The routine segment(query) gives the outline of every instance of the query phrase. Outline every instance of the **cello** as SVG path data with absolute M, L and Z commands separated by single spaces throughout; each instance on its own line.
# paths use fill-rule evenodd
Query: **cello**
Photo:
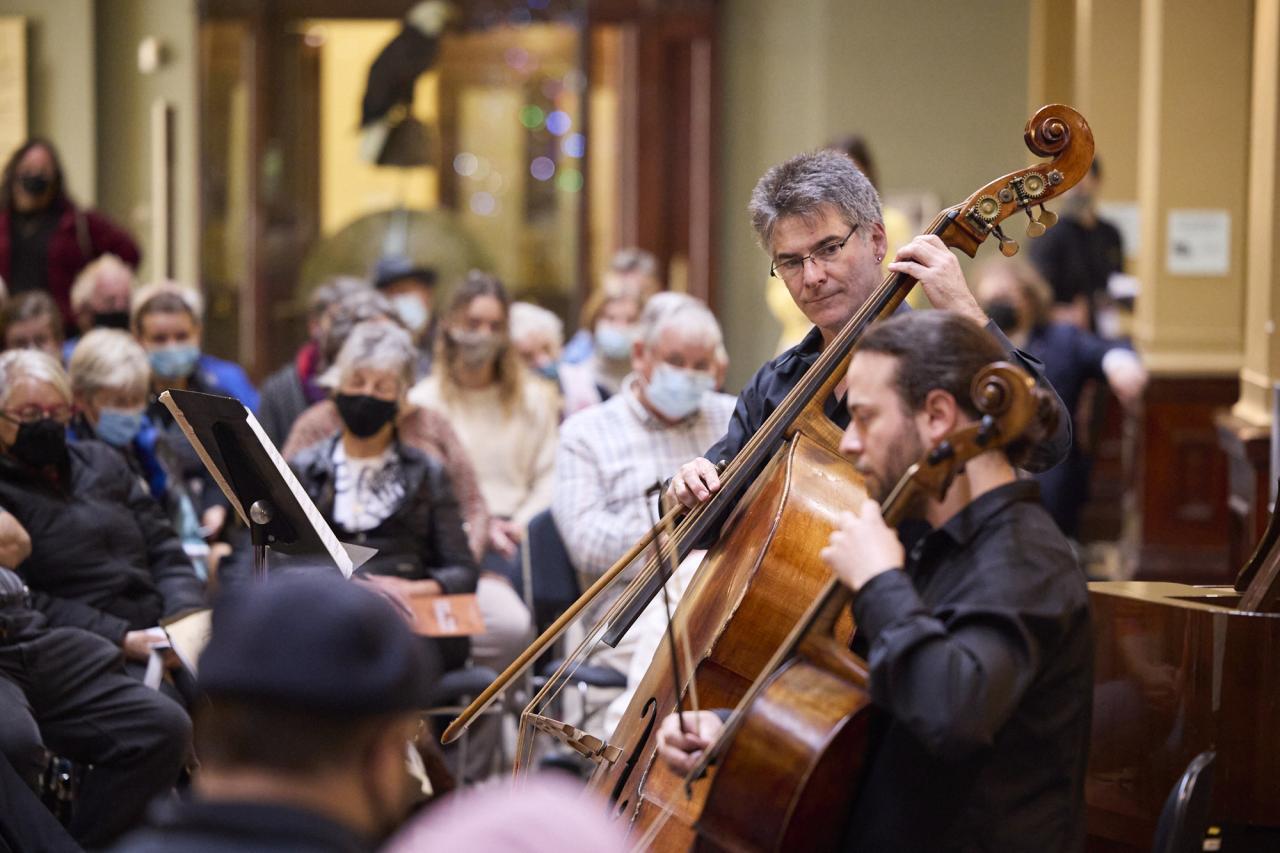
M 866 665 L 839 635 L 838 624 L 853 599 L 853 591 L 833 577 L 741 702 L 689 778 L 696 779 L 721 755 L 696 826 L 698 849 L 746 851 L 816 850 L 836 848 L 856 795 L 861 759 L 866 755 L 871 703 Z M 958 429 L 909 468 L 885 500 L 882 508 L 886 524 L 896 527 L 922 495 L 941 500 L 968 460 L 1032 434 L 1050 432 L 1056 413 L 1049 401 L 1038 398 L 1034 380 L 1020 367 L 997 361 L 975 375 L 970 394 L 982 420 Z

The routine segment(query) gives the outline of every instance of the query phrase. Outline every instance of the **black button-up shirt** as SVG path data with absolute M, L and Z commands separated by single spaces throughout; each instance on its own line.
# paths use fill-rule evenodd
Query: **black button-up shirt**
M 981 495 L 940 528 L 914 543 L 904 571 L 887 571 L 866 584 L 854 601 L 858 651 L 867 656 L 875 714 L 871 752 L 849 829 L 847 850 L 1032 852 L 1080 851 L 1084 840 L 1083 783 L 1088 751 L 1092 687 L 1092 641 L 1085 579 L 1065 539 L 1038 502 L 1035 482 L 1016 481 Z
M 725 435 L 708 450 L 704 456 L 714 464 L 732 460 L 795 386 L 821 353 L 822 341 L 820 330 L 815 326 L 801 342 L 760 368 L 743 389 Z M 1026 465 L 1027 470 L 1035 472 L 1046 470 L 1066 458 L 1071 446 L 1071 416 L 1054 391 L 1058 412 L 1058 426 L 1051 439 L 1035 447 Z M 1015 348 L 994 323 L 988 322 L 986 328 L 1002 345 L 1012 361 L 1028 370 L 1035 378 L 1038 385 L 1053 392 L 1053 386 L 1045 379 L 1044 365 L 1036 358 Z M 824 403 L 824 413 L 843 430 L 849 424 L 849 414 L 842 400 L 832 395 Z

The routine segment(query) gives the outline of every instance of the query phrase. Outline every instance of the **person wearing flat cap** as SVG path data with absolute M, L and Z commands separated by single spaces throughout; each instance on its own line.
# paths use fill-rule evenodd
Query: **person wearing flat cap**
M 204 696 L 195 714 L 196 750 L 200 763 L 188 801 L 157 804 L 149 827 L 128 837 L 117 850 L 127 853 L 220 853 L 224 851 L 328 851 L 343 853 L 373 850 L 407 815 L 415 789 L 405 768 L 406 746 L 419 728 L 416 710 L 427 707 L 437 675 L 407 624 L 384 598 L 360 586 L 331 576 L 295 573 L 276 576 L 266 583 L 228 592 L 214 609 L 211 640 L 199 661 L 198 683 Z

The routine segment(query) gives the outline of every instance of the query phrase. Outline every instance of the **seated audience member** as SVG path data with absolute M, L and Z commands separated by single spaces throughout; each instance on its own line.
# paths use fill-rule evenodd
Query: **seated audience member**
M 615 563 L 657 521 L 657 497 L 645 494 L 656 484 L 666 481 L 689 458 L 700 453 L 724 433 L 737 400 L 714 390 L 723 338 L 715 317 L 700 301 L 684 295 L 663 293 L 651 298 L 642 316 L 640 337 L 633 346 L 633 373 L 625 380 L 619 393 L 604 403 L 570 417 L 562 426 L 556 458 L 553 517 L 585 588 Z M 615 648 L 601 647 L 592 660 L 628 673 L 634 655 L 645 657 L 634 684 L 652 656 L 649 640 L 633 629 Z M 618 591 L 598 597 L 580 622 L 588 628 L 615 602 Z M 683 571 L 676 586 L 681 590 L 690 570 Z M 634 572 L 644 561 L 637 561 L 629 571 Z M 613 725 L 606 719 L 606 735 Z
M 1053 321 L 1053 291 L 1029 262 L 1014 259 L 990 263 L 984 267 L 975 292 L 985 311 L 1015 346 L 1044 362 L 1045 375 L 1060 396 L 1067 411 L 1076 416 L 1087 381 L 1106 381 L 1123 405 L 1133 407 L 1139 402 L 1148 377 L 1137 355 L 1124 344 L 1103 339 L 1073 323 Z M 1088 497 L 1092 458 L 1076 441 L 1065 461 L 1035 477 L 1040 483 L 1042 501 L 1064 533 L 1074 539 L 1078 533 L 1079 514 Z M 1078 439 L 1084 431 L 1078 425 L 1072 432 Z
M 580 328 L 565 346 L 562 359 L 565 364 L 579 364 L 589 361 L 595 350 L 596 343 L 594 335 L 601 303 L 608 299 L 604 292 L 630 295 L 642 305 L 648 298 L 661 289 L 657 259 L 652 253 L 638 248 L 624 248 L 615 252 L 604 275 L 600 286 L 583 308 Z
M 414 379 L 416 351 L 406 330 L 390 323 L 366 322 L 355 328 L 322 381 L 332 389 L 342 425 L 332 436 L 298 453 L 290 461 L 297 477 L 339 539 L 378 550 L 359 572 L 382 586 L 410 595 L 475 593 L 477 571 L 447 472 L 436 460 L 397 439 L 395 418 Z M 444 668 L 463 666 L 468 653 L 466 640 L 441 642 Z
M 63 345 L 63 361 L 68 361 L 80 336 L 95 328 L 129 329 L 131 295 L 137 284 L 133 271 L 115 255 L 106 254 L 86 266 L 76 278 L 70 293 L 70 301 L 79 335 L 68 339 Z
M 37 790 L 49 749 L 87 768 L 77 793 L 69 831 L 80 844 L 97 849 L 139 823 L 149 801 L 173 786 L 188 754 L 192 724 L 179 705 L 124 673 L 118 646 L 96 634 L 70 627 L 50 627 L 44 615 L 32 607 L 26 585 L 14 571 L 31 553 L 32 541 L 14 516 L 0 508 L 0 762 L 7 762 L 26 784 Z M 35 795 L 17 800 L 6 799 L 0 811 L 0 841 L 24 839 L 15 850 L 78 850 L 65 839 Z
M 407 405 L 398 410 L 396 424 L 398 439 L 439 461 L 448 473 L 460 506 L 471 549 L 477 559 L 483 556 L 488 540 L 489 516 L 471 461 L 453 429 L 443 415 L 430 409 L 414 405 Z M 343 296 L 325 315 L 320 361 L 331 364 L 357 324 L 369 321 L 397 322 L 393 306 L 380 294 L 366 289 Z M 287 460 L 304 449 L 329 438 L 342 427 L 341 417 L 333 400 L 326 399 L 314 404 L 297 418 L 281 448 L 281 453 Z
M 551 500 L 558 408 L 553 390 L 530 380 L 509 338 L 509 297 L 498 278 L 473 270 L 457 289 L 442 322 L 442 333 L 438 341 L 435 371 L 412 390 L 411 401 L 442 413 L 455 428 L 478 472 L 481 491 L 492 515 L 490 545 L 485 564 L 510 577 L 515 576 L 519 547 L 527 521 L 548 506 Z
M 170 800 L 151 811 L 151 826 L 126 838 L 116 853 L 183 853 L 199 851 L 330 851 L 348 853 L 370 852 L 399 827 L 421 790 L 406 770 L 406 755 L 421 726 L 417 710 L 430 705 L 437 674 L 419 642 L 391 605 L 371 591 L 326 574 L 278 575 L 262 586 L 227 593 L 214 610 L 211 639 L 199 662 L 199 684 L 207 698 L 196 710 L 195 745 L 201 762 L 188 801 Z
M 565 358 L 559 372 L 566 400 L 565 411 L 570 414 L 607 399 L 618 391 L 623 379 L 631 372 L 631 348 L 638 334 L 638 320 L 646 301 L 657 289 L 656 279 L 636 272 L 620 273 L 611 270 L 605 275 L 600 287 L 588 300 L 583 311 L 584 327 L 592 329 L 592 352 L 583 362 L 570 362 Z
M 434 270 L 415 263 L 405 256 L 388 256 L 379 260 L 373 274 L 374 288 L 392 303 L 396 315 L 411 334 L 419 353 L 416 371 L 418 379 L 426 376 L 431 371 L 436 325 L 434 319 L 436 274 Z
M 266 378 L 262 385 L 257 417 L 270 440 L 278 446 L 284 442 L 295 420 L 309 407 L 327 398 L 327 392 L 317 381 L 331 363 L 323 346 L 329 309 L 349 294 L 368 290 L 368 284 L 361 279 L 340 277 L 316 288 L 308 299 L 307 316 L 308 341 L 300 347 L 293 360 Z
M 0 262 L 0 274 L 9 284 L 10 293 L 17 294 L 30 291 L 45 292 L 55 300 L 64 332 L 75 327 L 69 297 L 72 284 L 78 272 L 96 257 L 110 252 L 135 269 L 140 259 L 139 250 L 130 235 L 99 212 L 77 206 L 68 194 L 61 165 L 52 143 L 38 138 L 28 140 L 13 153 L 0 177 Z
M 145 350 L 126 332 L 111 328 L 97 328 L 84 335 L 72 354 L 68 369 L 76 412 L 69 427 L 70 436 L 75 440 L 98 439 L 118 449 L 135 474 L 143 479 L 155 499 L 162 505 L 189 552 L 204 553 L 196 511 L 183 479 L 168 468 L 172 458 L 158 449 L 158 432 L 146 415 L 150 368 Z
M 5 351 L 22 349 L 39 350 L 61 361 L 63 334 L 60 315 L 52 298 L 42 292 L 28 292 L 15 296 L 6 302 L 0 312 L 0 340 Z
M 558 368 L 563 342 L 563 323 L 553 312 L 528 302 L 513 302 L 510 311 L 510 328 L 511 342 L 527 368 L 534 373 L 553 382 L 558 382 Z
M 83 628 L 105 637 L 124 652 L 131 670 L 141 676 L 153 645 L 164 637 L 156 628 L 160 619 L 204 606 L 204 590 L 183 550 L 181 541 L 159 505 L 117 451 L 95 440 L 67 444 L 66 429 L 73 406 L 68 376 L 57 361 L 42 353 L 20 351 L 0 354 L 0 505 L 8 509 L 31 536 L 32 553 L 19 569 L 32 591 L 32 600 L 54 626 Z
M 133 295 L 132 331 L 147 352 L 152 374 L 151 385 L 152 396 L 146 415 L 160 432 L 164 450 L 173 454 L 175 468 L 185 483 L 200 516 L 200 523 L 211 536 L 216 536 L 222 529 L 227 517 L 227 503 L 216 483 L 167 409 L 157 398 L 162 391 L 173 388 L 234 397 L 252 411 L 257 412 L 259 396 L 240 366 L 201 352 L 203 302 L 197 291 L 169 282 L 145 286 Z

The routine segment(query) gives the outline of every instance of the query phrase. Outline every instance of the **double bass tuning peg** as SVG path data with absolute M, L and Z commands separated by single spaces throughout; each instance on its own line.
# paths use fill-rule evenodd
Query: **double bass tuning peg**
M 1025 231 L 1029 237 L 1036 238 L 1041 236 L 1058 221 L 1058 217 L 1040 204 L 1040 213 L 1038 217 L 1033 214 L 1030 207 L 1024 208 L 1029 220 Z
M 1005 234 L 1000 226 L 996 225 L 992 230 L 992 232 L 999 242 L 1001 253 L 1006 257 L 1013 257 L 1019 250 L 1019 246 L 1017 242 Z

